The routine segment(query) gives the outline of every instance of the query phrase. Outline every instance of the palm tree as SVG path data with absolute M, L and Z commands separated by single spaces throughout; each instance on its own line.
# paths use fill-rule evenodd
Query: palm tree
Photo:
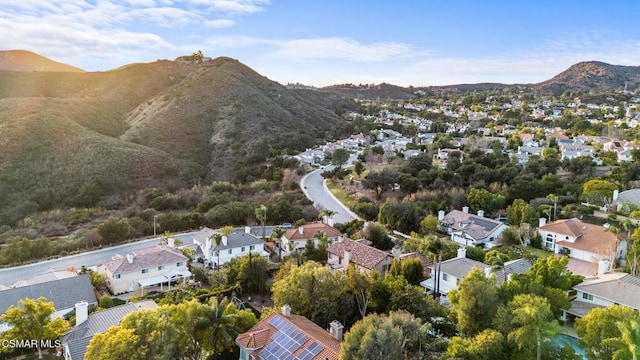
M 557 218 L 557 208 L 558 196 L 554 194 L 548 194 L 546 197 L 547 199 L 552 201 L 554 205 L 553 209 L 553 220 L 555 221 Z
M 261 223 L 263 231 L 262 235 L 262 239 L 266 239 L 266 229 L 265 227 L 268 209 L 263 203 L 262 205 L 255 209 L 255 211 L 256 219 Z
M 332 216 L 338 213 L 336 212 L 326 208 L 323 208 L 320 212 L 317 218 L 323 220 L 326 216 L 327 220 L 327 224 L 328 223 Z
M 213 359 L 218 360 L 219 350 L 233 345 L 236 337 L 241 332 L 236 323 L 238 317 L 234 314 L 228 314 L 224 312 L 229 304 L 229 300 L 225 297 L 221 302 L 217 297 L 213 297 L 208 305 L 204 310 L 204 314 L 197 319 L 196 327 L 209 333 L 207 348 L 213 351 Z
M 628 359 L 637 360 L 640 355 L 640 325 L 637 320 L 629 320 L 627 321 L 620 321 L 616 322 L 616 326 L 620 332 L 620 336 L 606 339 L 603 342 L 616 348 L 612 358 L 614 360 L 619 360 Z
M 492 250 L 487 252 L 485 256 L 485 263 L 489 265 L 493 266 L 494 270 L 502 270 L 503 276 L 503 282 L 507 282 L 507 273 L 505 265 L 510 259 L 508 255 L 497 250 Z
M 278 248 L 278 256 L 281 262 L 282 259 L 282 237 L 286 231 L 285 229 L 278 227 L 280 226 L 275 226 L 277 227 L 273 228 L 270 236 L 270 240 L 275 242 Z
M 216 269 L 219 269 L 220 267 L 220 246 L 222 242 L 222 236 L 224 236 L 220 233 L 214 233 L 212 236 L 212 240 L 213 240 L 216 246 L 217 261 L 216 265 Z
M 557 324 L 553 319 L 553 314 L 546 299 L 535 295 L 526 294 L 522 294 L 516 296 L 512 302 L 517 303 L 517 307 L 513 311 L 513 317 L 512 324 L 517 326 L 513 331 L 508 334 L 508 337 L 516 342 L 520 350 L 524 350 L 527 345 L 531 340 L 535 340 L 536 352 L 536 359 L 540 360 L 541 356 L 543 339 L 548 338 L 548 336 L 556 331 Z

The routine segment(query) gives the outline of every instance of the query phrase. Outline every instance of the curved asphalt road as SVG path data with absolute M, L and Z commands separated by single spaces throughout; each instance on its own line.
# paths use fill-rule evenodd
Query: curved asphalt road
M 317 169 L 303 177 L 301 181 L 301 186 L 306 196 L 315 203 L 313 204 L 318 210 L 326 208 L 336 213 L 333 217 L 334 223 L 344 223 L 349 222 L 359 217 L 351 211 L 335 197 L 329 191 L 324 184 L 324 178 L 320 175 L 323 171 L 330 170 L 334 167 L 332 166 L 328 166 L 321 169 Z

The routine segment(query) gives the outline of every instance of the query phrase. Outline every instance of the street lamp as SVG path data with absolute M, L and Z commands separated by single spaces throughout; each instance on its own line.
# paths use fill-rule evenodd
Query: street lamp
M 153 235 L 155 239 L 156 236 L 156 220 L 158 216 L 159 215 L 154 215 L 153 220 Z

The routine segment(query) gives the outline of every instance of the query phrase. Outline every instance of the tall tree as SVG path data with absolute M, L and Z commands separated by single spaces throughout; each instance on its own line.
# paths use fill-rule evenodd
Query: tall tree
M 216 247 L 216 252 L 217 258 L 216 269 L 220 270 L 220 249 L 222 242 L 223 235 L 219 233 L 214 233 L 211 237 Z
M 359 312 L 362 318 L 366 317 L 369 301 L 369 292 L 372 282 L 370 277 L 360 272 L 353 264 L 349 264 L 346 273 L 349 289 L 355 297 Z
M 241 332 L 236 323 L 237 315 L 225 313 L 226 308 L 230 304 L 228 299 L 226 298 L 221 301 L 216 297 L 212 297 L 203 314 L 198 320 L 196 327 L 200 329 L 206 329 L 209 338 L 205 348 L 213 353 L 213 359 L 217 360 L 219 356 L 220 351 L 226 347 L 234 346 L 235 337 Z
M 334 151 L 331 156 L 331 160 L 332 164 L 333 164 L 340 168 L 348 161 L 349 157 L 349 153 L 346 149 L 339 148 Z
M 278 248 L 278 255 L 280 262 L 282 259 L 282 237 L 286 231 L 286 230 L 278 226 L 274 227 L 276 228 L 273 228 L 270 236 L 270 240 L 274 242 Z
M 484 262 L 489 265 L 493 266 L 495 270 L 501 270 L 503 277 L 503 282 L 507 282 L 507 273 L 505 265 L 510 259 L 508 255 L 504 253 L 494 249 L 495 250 L 491 250 L 485 254 L 485 258 Z
M 545 298 L 534 295 L 526 294 L 522 294 L 517 296 L 507 305 L 512 311 L 512 324 L 514 328 L 508 335 L 508 339 L 514 342 L 519 350 L 530 353 L 534 353 L 537 360 L 541 359 L 543 342 L 557 327 L 557 323 L 555 320 L 549 304 Z
M 455 315 L 457 320 L 457 328 L 460 333 L 466 336 L 473 336 L 490 327 L 500 301 L 497 288 L 495 275 L 492 275 L 487 278 L 483 270 L 478 267 L 474 267 L 469 274 L 460 281 L 458 288 L 449 292 L 448 297 L 451 303 L 451 309 Z
M 622 335 L 618 327 L 617 323 L 631 321 L 640 321 L 640 317 L 636 311 L 628 307 L 621 305 L 614 305 L 603 308 L 595 308 L 582 318 L 576 320 L 575 328 L 580 340 L 581 345 L 584 349 L 589 359 L 612 359 L 614 353 L 617 349 L 617 345 L 605 340 L 611 338 L 621 338 Z
M 620 333 L 619 337 L 606 338 L 604 342 L 608 343 L 616 349 L 613 354 L 612 360 L 621 360 L 625 359 L 638 360 L 640 353 L 640 323 L 636 320 L 629 320 L 625 321 L 619 321 L 615 323 Z
M 0 318 L 0 322 L 4 322 L 12 328 L 2 334 L 2 340 L 14 340 L 37 341 L 36 346 L 38 353 L 38 358 L 42 360 L 42 340 L 57 340 L 61 334 L 69 328 L 69 324 L 62 318 L 51 319 L 51 315 L 55 312 L 54 304 L 42 296 L 36 299 L 26 298 L 18 301 L 18 306 L 10 306 L 4 314 Z
M 266 227 L 265 229 L 266 224 L 268 209 L 263 203 L 262 205 L 261 205 L 255 209 L 255 214 L 256 218 L 260 223 L 262 227 L 262 239 L 264 240 L 266 237 Z

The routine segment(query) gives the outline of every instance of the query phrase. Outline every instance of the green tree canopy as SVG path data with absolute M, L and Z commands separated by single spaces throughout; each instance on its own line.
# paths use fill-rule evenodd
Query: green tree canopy
M 604 341 L 609 338 L 621 338 L 622 335 L 617 323 L 624 323 L 632 321 L 640 321 L 640 315 L 634 310 L 628 307 L 620 305 L 614 305 L 603 308 L 595 308 L 582 318 L 576 320 L 575 328 L 577 333 L 580 338 L 580 343 L 584 348 L 589 359 L 611 359 L 618 348 L 615 343 Z
M 451 303 L 451 310 L 455 315 L 457 322 L 457 330 L 462 334 L 466 336 L 474 336 L 480 332 L 490 327 L 500 301 L 497 288 L 495 275 L 486 277 L 484 271 L 478 267 L 474 267 L 470 273 L 461 280 L 457 288 L 448 293 L 448 297 Z

